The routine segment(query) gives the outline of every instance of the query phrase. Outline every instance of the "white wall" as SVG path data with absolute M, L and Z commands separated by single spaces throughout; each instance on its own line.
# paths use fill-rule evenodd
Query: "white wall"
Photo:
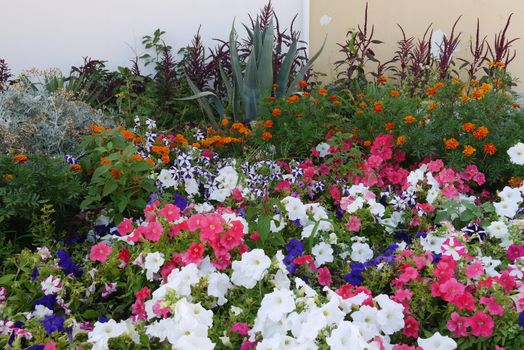
M 5 59 L 15 74 L 32 67 L 43 68 L 56 67 L 67 73 L 72 65 L 80 65 L 84 56 L 108 61 L 107 66 L 113 69 L 120 65 L 128 66 L 130 58 L 134 57 L 133 50 L 142 53 L 141 38 L 147 34 L 152 34 L 156 27 L 166 31 L 166 42 L 176 49 L 188 45 L 201 23 L 201 33 L 205 44 L 214 46 L 213 38 L 227 39 L 234 17 L 238 33 L 243 33 L 242 22 L 247 23 L 248 14 L 256 14 L 267 1 L 262 0 L 72 0 L 2 0 L 0 26 L 0 57 Z M 299 14 L 295 28 L 307 35 L 308 24 L 307 11 L 308 0 L 272 0 L 280 21 L 287 27 L 295 13 Z

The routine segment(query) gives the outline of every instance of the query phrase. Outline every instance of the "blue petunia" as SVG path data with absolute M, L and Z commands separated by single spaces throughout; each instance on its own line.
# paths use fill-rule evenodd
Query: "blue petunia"
M 72 259 L 67 252 L 63 250 L 58 250 L 57 255 L 59 259 L 59 263 L 58 263 L 61 268 L 66 275 L 70 275 L 71 274 L 78 278 L 82 276 L 83 272 L 81 267 L 74 263 Z
M 64 331 L 64 327 L 65 317 L 59 316 L 52 314 L 54 315 L 47 315 L 40 321 L 44 326 L 46 333 L 49 335 L 55 332 L 59 332 Z
M 523 310 L 520 314 L 519 318 L 519 322 L 518 320 L 520 326 L 524 328 L 524 312 Z
M 174 204 L 182 211 L 187 207 L 188 203 L 188 199 L 180 194 L 181 193 L 176 192 L 174 195 Z
M 53 310 L 57 303 L 57 299 L 55 295 L 47 295 L 43 297 L 34 302 L 34 306 L 38 305 L 42 305 L 46 307 L 51 310 Z
M 286 249 L 289 255 L 291 255 L 295 257 L 300 256 L 303 254 L 304 248 L 304 244 L 299 240 L 295 238 L 292 238 L 286 245 Z

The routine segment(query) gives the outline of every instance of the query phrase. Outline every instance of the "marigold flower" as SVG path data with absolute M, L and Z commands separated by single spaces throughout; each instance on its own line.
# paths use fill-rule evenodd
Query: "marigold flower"
M 363 145 L 366 147 L 370 147 L 371 145 L 371 141 L 367 140 L 363 142 Z
M 431 111 L 437 108 L 437 103 L 433 101 L 434 102 L 429 103 L 427 109 L 428 107 L 428 111 Z
M 385 127 L 386 131 L 389 131 L 394 129 L 395 127 L 395 123 L 391 122 L 389 122 L 385 124 Z
M 482 99 L 484 96 L 485 92 L 483 90 L 479 89 L 472 91 L 472 97 L 478 100 Z
M 311 95 L 312 94 L 308 91 L 304 91 L 303 94 L 306 98 L 309 98 Z
M 403 135 L 402 135 L 398 137 L 397 136 L 396 143 L 399 147 L 400 146 L 406 143 L 407 139 L 407 137 Z
M 463 153 L 465 156 L 469 156 L 473 155 L 476 151 L 476 149 L 470 145 L 465 145 L 464 148 Z
M 480 87 L 480 88 L 484 93 L 488 93 L 488 92 L 492 91 L 492 86 L 490 84 L 486 83 L 482 83 Z
M 492 143 L 486 143 L 484 146 L 484 152 L 489 155 L 493 155 L 495 154 L 497 150 L 496 146 Z
M 299 87 L 304 88 L 308 87 L 309 85 L 310 84 L 303 80 L 300 80 L 298 84 Z
M 20 164 L 21 164 L 25 163 L 28 159 L 28 157 L 26 155 L 22 154 L 16 154 L 12 159 Z
M 521 104 L 515 103 L 511 105 L 513 106 L 513 107 L 517 109 L 520 109 L 521 106 L 519 105 Z
M 364 111 L 362 110 L 357 110 L 356 113 L 358 115 L 363 115 L 364 113 Z
M 383 103 L 382 101 L 378 101 L 374 104 L 373 108 L 373 112 L 379 113 L 383 112 Z
M 513 188 L 517 188 L 521 186 L 522 184 L 522 180 L 521 178 L 516 176 L 512 176 L 508 181 L 509 186 Z
M 355 96 L 359 99 L 361 99 L 365 97 L 365 94 L 363 93 L 359 93 Z
M 426 92 L 429 97 L 430 95 L 430 97 L 435 95 L 437 90 L 437 88 L 435 87 L 431 87 L 427 89 L 426 88 Z
M 100 160 L 101 165 L 107 165 L 112 164 L 112 160 L 111 160 L 106 157 L 102 157 Z
M 400 96 L 400 92 L 397 90 L 391 90 L 390 92 L 390 96 L 392 97 L 396 97 Z
M 132 161 L 139 161 L 143 160 L 142 156 L 138 154 L 133 154 L 133 156 L 132 154 L 130 158 L 131 160 Z
M 176 142 L 183 144 L 188 144 L 188 140 L 181 134 L 177 134 L 175 137 Z M 165 148 L 167 148 L 166 146 Z
M 161 158 L 162 162 L 165 164 L 169 163 L 170 159 L 169 155 L 165 154 L 167 155 L 163 155 Z
M 321 88 L 320 90 L 319 88 L 319 93 L 320 95 L 325 96 L 328 94 L 328 90 L 323 88 Z
M 461 97 L 461 99 L 463 102 L 467 102 L 471 100 L 469 96 L 464 92 Z
M 101 133 L 104 129 L 104 127 L 99 125 L 92 125 L 88 126 L 88 129 L 96 133 Z
M 489 134 L 489 130 L 488 128 L 484 126 L 480 126 L 477 130 L 474 131 L 473 135 L 475 139 L 479 140 L 483 139 Z
M 472 132 L 476 127 L 476 125 L 470 122 L 467 122 L 462 125 L 462 129 L 467 132 Z
M 385 76 L 382 75 L 377 78 L 377 83 L 379 84 L 383 84 L 387 82 L 388 80 L 389 79 Z
M 242 128 L 243 126 L 243 124 L 241 123 L 235 122 L 237 123 L 233 123 L 231 127 L 232 130 L 238 130 Z M 279 108 L 278 110 L 280 111 Z M 274 109 L 273 111 L 275 111 Z
M 6 174 L 2 176 L 4 177 L 3 178 L 7 181 L 12 181 L 14 177 L 12 174 Z
M 328 98 L 333 102 L 337 101 L 337 96 L 336 95 L 332 95 Z
M 361 109 L 365 109 L 367 106 L 367 104 L 365 102 L 361 102 L 360 104 L 359 102 L 359 106 Z
M 227 118 L 223 118 L 221 122 L 222 126 L 227 126 L 229 124 L 229 120 Z
M 148 158 L 147 157 L 146 162 L 152 166 L 153 168 L 155 165 L 155 163 L 153 159 L 152 158 Z
M 200 148 L 200 143 L 196 142 L 191 145 L 196 148 Z
M 289 97 L 287 101 L 289 102 L 287 103 L 297 103 L 300 99 L 301 98 L 297 95 L 293 95 Z
M 82 172 L 82 168 L 80 164 L 73 164 L 69 166 L 70 170 L 71 171 L 79 173 Z
M 114 179 L 120 179 L 121 174 L 120 170 L 119 172 L 116 168 L 110 168 L 110 170 L 111 174 Z
M 446 149 L 455 149 L 459 146 L 459 142 L 454 138 L 451 138 L 444 140 L 444 142 Z
M 267 141 L 268 140 L 272 138 L 272 134 L 268 132 L 264 132 L 262 135 L 262 139 Z
M 404 122 L 408 124 L 410 124 L 416 121 L 416 118 L 414 116 L 410 115 L 409 115 L 405 117 L 404 118 Z

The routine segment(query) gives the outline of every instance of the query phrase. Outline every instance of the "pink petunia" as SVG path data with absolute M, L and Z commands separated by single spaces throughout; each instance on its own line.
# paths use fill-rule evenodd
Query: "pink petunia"
M 188 264 L 193 263 L 197 264 L 198 265 L 202 261 L 204 252 L 206 247 L 202 244 L 197 242 L 193 242 L 189 247 L 185 254 L 184 253 L 182 258 L 184 263 Z
M 481 262 L 476 262 L 472 264 L 471 264 L 466 267 L 466 276 L 471 279 L 477 278 L 481 276 L 484 272 L 484 268 Z
M 494 316 L 496 315 L 500 316 L 504 314 L 504 308 L 499 304 L 496 301 L 493 297 L 481 297 L 480 300 L 480 304 L 486 305 L 487 306 L 486 310 L 490 313 L 489 314 Z
M 231 331 L 240 335 L 247 336 L 250 329 L 248 323 L 238 322 L 232 325 L 231 327 Z
M 133 221 L 130 219 L 125 219 L 117 226 L 117 230 L 121 236 L 124 236 L 133 231 Z
M 417 338 L 419 337 L 419 323 L 414 317 L 410 315 L 405 319 L 405 323 L 404 327 L 403 332 L 406 337 L 410 337 Z
M 158 242 L 160 239 L 164 231 L 164 230 L 163 226 L 158 222 L 154 221 L 148 224 L 145 228 L 144 235 L 145 238 L 151 242 Z
M 428 171 L 433 173 L 437 173 L 438 172 L 444 167 L 444 163 L 442 160 L 438 159 L 437 160 L 429 162 L 428 165 Z
M 160 215 L 164 217 L 168 222 L 172 222 L 179 219 L 180 217 L 180 209 L 176 206 L 172 204 L 168 204 L 160 211 Z
M 331 283 L 332 279 L 331 274 L 328 268 L 327 267 L 323 267 L 318 269 L 318 281 L 321 286 L 329 286 Z
M 469 327 L 469 319 L 466 317 L 460 316 L 457 312 L 453 312 L 450 319 L 447 323 L 446 326 L 449 331 L 453 332 L 454 336 L 457 337 L 464 337 L 469 335 L 467 328 Z
M 90 260 L 94 262 L 97 261 L 104 263 L 109 255 L 111 254 L 112 250 L 113 249 L 104 242 L 101 242 L 91 247 L 90 256 Z
M 347 227 L 348 230 L 354 232 L 359 232 L 361 227 L 361 222 L 359 218 L 357 216 L 351 215 L 349 218 L 348 222 Z
M 479 311 L 474 314 L 473 316 L 469 317 L 469 324 L 471 328 L 471 334 L 475 336 L 479 336 L 488 337 L 492 335 L 493 330 L 494 326 L 494 322 L 492 318 L 484 313 Z

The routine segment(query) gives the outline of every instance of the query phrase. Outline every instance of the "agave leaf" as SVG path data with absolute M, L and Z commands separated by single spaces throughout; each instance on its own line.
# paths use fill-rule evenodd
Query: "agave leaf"
M 257 19 L 253 33 L 252 44 L 252 50 L 254 51 L 256 59 L 258 63 L 260 57 L 263 43 L 262 42 L 262 32 L 259 21 Z
M 240 91 L 242 98 L 243 107 L 244 113 L 244 121 L 249 122 L 257 117 L 258 107 L 260 99 L 260 90 L 257 77 L 257 69 L 256 62 L 255 53 L 252 51 L 249 57 L 246 69 L 246 72 L 242 88 Z
M 311 66 L 314 62 L 320 55 L 323 50 L 326 43 L 327 36 L 326 36 L 321 47 L 317 53 L 311 57 L 308 61 L 300 70 L 295 77 L 288 89 L 286 95 L 287 96 L 291 95 L 296 87 L 300 80 L 302 80 L 307 71 Z
M 273 82 L 273 44 L 274 40 L 273 29 L 273 24 L 271 21 L 269 25 L 265 31 L 260 54 L 257 58 L 257 70 L 258 80 L 260 91 L 262 97 L 266 97 L 271 95 L 271 90 Z
M 234 22 L 231 30 L 229 42 L 231 58 L 231 64 L 236 84 L 239 90 L 242 91 L 243 80 L 242 77 L 242 71 L 240 65 L 240 61 L 237 49 L 236 42 L 236 32 L 234 28 Z
M 279 98 L 285 95 L 288 85 L 290 72 L 293 64 L 297 49 L 298 42 L 295 39 L 290 46 L 288 51 L 286 54 L 278 73 L 276 84 L 277 82 L 278 86 L 276 93 L 276 97 Z
M 223 68 L 221 64 L 219 64 L 219 69 L 221 77 L 227 92 L 228 98 L 229 103 L 231 103 L 233 99 L 233 96 L 234 92 L 233 87 Z
M 188 85 L 195 95 L 183 98 L 176 98 L 175 100 L 185 101 L 192 100 L 196 100 L 208 118 L 210 122 L 216 129 L 220 128 L 217 122 L 211 106 L 209 102 L 206 97 L 210 96 L 214 99 L 215 109 L 217 106 L 217 99 L 219 103 L 220 101 L 217 95 L 213 93 L 208 91 L 204 92 L 200 91 L 196 85 L 186 74 L 186 77 Z M 217 109 L 219 115 L 221 111 Z M 220 116 L 221 118 L 223 115 L 223 111 Z

